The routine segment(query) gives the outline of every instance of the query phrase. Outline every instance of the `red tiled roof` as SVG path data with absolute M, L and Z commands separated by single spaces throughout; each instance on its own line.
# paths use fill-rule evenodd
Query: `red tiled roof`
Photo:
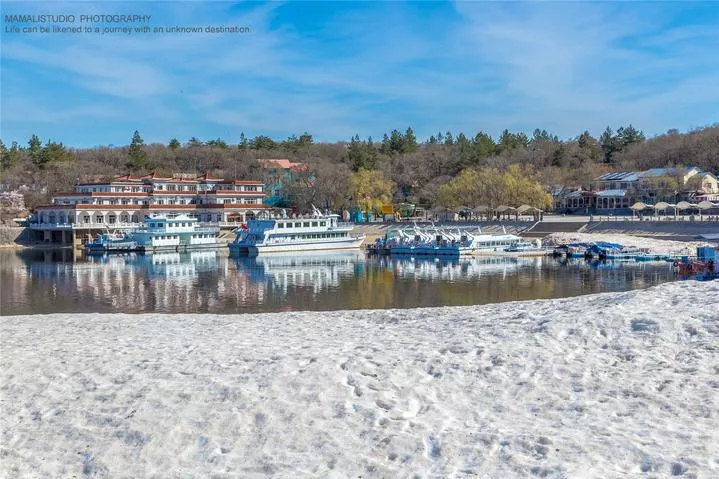
M 134 176 L 130 174 L 126 174 L 126 175 L 119 176 L 113 179 L 112 181 L 140 181 L 142 177 L 136 176 Z
M 216 177 L 212 177 L 206 172 L 202 175 L 197 177 L 196 180 L 213 181 L 221 181 L 224 179 L 222 178 Z
M 306 164 L 299 162 L 293 162 L 288 159 L 258 159 L 257 161 L 265 168 L 273 167 L 278 168 L 284 169 L 299 170 L 305 170 L 308 168 Z

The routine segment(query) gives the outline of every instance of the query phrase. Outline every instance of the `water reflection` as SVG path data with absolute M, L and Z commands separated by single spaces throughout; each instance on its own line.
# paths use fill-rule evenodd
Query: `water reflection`
M 559 261 L 549 258 L 525 258 L 489 257 L 445 259 L 394 257 L 367 258 L 362 252 L 313 253 L 309 255 L 287 254 L 253 257 L 228 257 L 225 252 L 207 251 L 145 255 L 138 254 L 87 256 L 67 250 L 0 252 L 1 314 L 69 312 L 121 312 L 216 313 L 373 308 L 402 308 L 428 306 L 477 304 L 516 300 L 559 297 L 606 291 L 618 291 L 648 286 L 675 279 L 670 264 L 661 262 L 643 263 L 604 263 L 579 260 Z

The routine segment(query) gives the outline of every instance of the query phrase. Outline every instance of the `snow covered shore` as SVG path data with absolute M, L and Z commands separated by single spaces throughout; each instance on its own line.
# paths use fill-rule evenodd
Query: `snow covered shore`
M 696 255 L 697 247 L 708 243 L 705 242 L 687 242 L 681 241 L 665 240 L 621 234 L 581 233 L 552 233 L 543 239 L 544 246 L 551 246 L 573 242 L 588 242 L 597 241 L 616 242 L 629 247 L 647 248 L 654 253 L 667 253 L 681 255 Z
M 675 282 L 640 291 L 480 306 L 407 310 L 312 312 L 227 316 L 205 315 L 47 315 L 1 317 L 0 322 L 2 432 L 0 468 L 3 477 L 413 477 L 579 477 L 718 477 L 719 468 L 719 282 Z

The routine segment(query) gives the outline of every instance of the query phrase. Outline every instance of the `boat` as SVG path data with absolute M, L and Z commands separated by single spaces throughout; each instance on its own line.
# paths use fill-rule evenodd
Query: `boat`
M 719 279 L 719 268 L 717 263 L 719 262 L 719 247 L 708 245 L 697 247 L 697 253 L 696 260 L 687 256 L 674 260 L 674 266 L 678 275 L 684 279 L 694 279 L 700 281 L 709 281 Z
M 137 242 L 132 239 L 129 235 L 120 231 L 114 231 L 101 234 L 96 237 L 94 241 L 87 242 L 83 245 L 88 253 L 100 253 L 102 254 L 112 252 L 125 252 L 137 250 Z
M 200 249 L 219 248 L 221 244 L 218 239 L 219 233 L 219 226 L 201 226 L 197 218 L 184 214 L 173 214 L 161 215 L 160 214 L 145 218 L 144 226 L 131 232 L 132 239 L 137 242 L 137 249 L 144 252 L 167 251 L 182 251 Z
M 485 234 L 480 231 L 472 232 L 466 230 L 435 227 L 420 228 L 415 225 L 413 228 L 395 230 L 386 234 L 384 239 L 378 241 L 370 248 L 371 252 L 382 254 L 419 256 L 456 256 L 490 254 L 500 253 L 521 241 L 521 237 L 505 233 L 499 234 Z
M 516 253 L 520 256 L 537 255 L 544 255 L 550 253 L 549 249 L 542 246 L 542 243 L 540 239 L 536 239 L 536 240 L 532 242 L 528 241 L 519 242 L 515 244 L 504 249 L 505 252 L 512 253 Z
M 263 253 L 293 252 L 327 250 L 343 250 L 359 248 L 365 239 L 365 234 L 352 234 L 353 226 L 340 223 L 340 216 L 336 214 L 324 214 L 313 205 L 313 213 L 310 217 L 298 218 L 290 218 L 283 212 L 283 216 L 279 218 L 259 219 L 249 220 L 244 228 L 236 229 L 236 239 L 228 245 L 232 254 L 247 255 L 255 255 Z

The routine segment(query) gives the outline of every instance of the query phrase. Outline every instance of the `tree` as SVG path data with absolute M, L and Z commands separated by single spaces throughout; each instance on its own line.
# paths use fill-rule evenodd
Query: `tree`
M 496 150 L 497 146 L 491 136 L 484 132 L 479 131 L 475 136 L 473 140 L 474 149 L 478 160 L 485 159 L 490 157 L 496 154 Z
M 216 138 L 218 139 L 206 141 L 206 145 L 213 148 L 215 148 L 226 149 L 228 146 L 226 142 L 220 138 Z
M 363 211 L 370 211 L 379 212 L 382 205 L 390 203 L 392 197 L 394 186 L 393 182 L 385 178 L 384 174 L 377 170 L 360 170 L 351 175 L 350 180 L 350 194 L 354 200 L 355 204 Z
M 44 165 L 44 160 L 41 156 L 42 150 L 42 143 L 37 135 L 33 134 L 28 141 L 28 154 L 31 160 L 36 166 L 41 167 Z
M 249 145 L 251 149 L 258 150 L 271 150 L 276 149 L 277 146 L 275 141 L 271 138 L 267 136 L 263 135 L 258 135 L 251 140 Z
M 304 175 L 300 175 L 290 188 L 292 194 L 295 199 L 295 204 L 300 211 L 308 211 L 312 205 L 328 210 L 335 211 L 341 207 L 345 201 L 344 197 L 349 193 L 349 181 L 350 173 L 346 165 L 341 163 L 334 163 L 327 160 L 321 160 L 312 166 Z
M 48 140 L 42 151 L 41 155 L 44 159 L 44 164 L 50 163 L 67 162 L 72 161 L 75 159 L 73 154 L 66 150 L 65 146 L 61 143 L 58 143 Z
M 417 151 L 418 147 L 417 140 L 415 135 L 411 127 L 408 127 L 403 138 L 403 142 L 401 150 L 402 153 L 412 153 Z
M 402 153 L 404 146 L 404 135 L 400 132 L 395 129 L 391 132 L 389 140 L 390 148 L 390 153 Z
M 17 142 L 13 141 L 9 149 L 8 149 L 4 143 L 0 140 L 0 170 L 4 170 L 9 168 L 17 164 L 21 160 L 22 156 L 22 151 L 18 146 Z
M 168 146 L 173 151 L 181 147 L 181 145 L 179 141 L 175 138 L 173 138 L 169 141 Z
M 627 127 L 620 127 L 617 131 L 616 140 L 619 145 L 621 150 L 634 143 L 640 143 L 645 141 L 645 137 L 643 132 L 636 130 L 631 124 Z
M 144 141 L 137 130 L 136 130 L 133 135 L 131 142 L 128 149 L 128 159 L 126 166 L 137 171 L 149 170 L 152 166 L 152 163 L 149 159 L 144 147 Z
M 610 164 L 613 162 L 615 153 L 620 150 L 619 144 L 618 144 L 611 128 L 608 125 L 607 127 L 600 137 L 599 141 L 602 149 L 604 153 L 604 163 Z
M 298 146 L 301 148 L 307 147 L 313 144 L 313 136 L 307 132 L 306 131 L 299 137 L 298 142 Z
M 373 146 L 367 143 L 360 141 L 359 135 L 355 135 L 351 140 L 347 152 L 347 162 L 350 168 L 354 171 L 358 171 L 361 169 L 375 169 L 377 164 L 378 157 L 377 159 L 376 151 Z
M 196 137 L 192 136 L 185 146 L 188 148 L 199 148 L 203 146 L 203 142 Z
M 239 140 L 238 147 L 240 149 L 247 149 L 249 146 L 249 142 L 246 137 L 244 133 L 245 132 L 241 132 Z

